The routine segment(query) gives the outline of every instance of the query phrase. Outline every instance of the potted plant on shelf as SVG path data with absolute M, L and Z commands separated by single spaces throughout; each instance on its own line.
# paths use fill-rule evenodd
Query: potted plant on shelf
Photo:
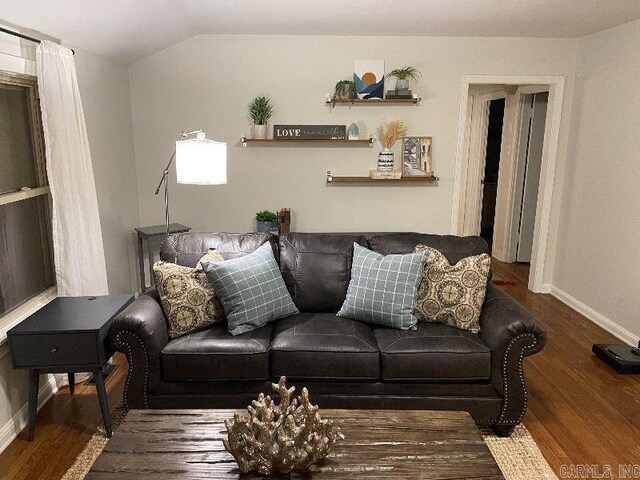
M 395 89 L 400 92 L 405 92 L 409 90 L 409 81 L 412 80 L 417 81 L 422 75 L 420 71 L 414 67 L 410 66 L 406 66 L 401 68 L 395 69 L 390 72 L 386 75 L 386 78 L 396 78 L 396 84 Z
M 343 100 L 348 98 L 352 103 L 357 97 L 357 92 L 355 83 L 351 80 L 340 80 L 335 84 L 332 100 L 332 106 L 334 106 L 337 99 Z
M 403 122 L 398 120 L 388 121 L 384 120 L 376 129 L 376 133 L 383 148 L 378 157 L 378 170 L 383 171 L 392 171 L 394 167 L 394 154 L 391 150 L 395 142 L 407 134 L 407 127 Z
M 264 211 L 257 212 L 256 215 L 257 233 L 268 233 L 272 231 L 277 229 L 277 214 L 273 212 L 266 210 L 262 210 Z
M 271 100 L 263 96 L 256 96 L 249 105 L 248 108 L 250 117 L 253 122 L 252 131 L 252 139 L 266 139 L 267 128 L 267 124 L 273 113 L 273 105 L 271 104 Z

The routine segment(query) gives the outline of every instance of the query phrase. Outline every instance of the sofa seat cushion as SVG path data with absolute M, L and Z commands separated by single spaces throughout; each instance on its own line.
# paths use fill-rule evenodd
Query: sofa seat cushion
M 274 379 L 284 374 L 290 380 L 357 381 L 366 381 L 377 380 L 380 374 L 379 353 L 372 330 L 368 325 L 328 313 L 303 313 L 282 320 L 276 325 L 271 348 L 271 368 Z
M 383 381 L 441 382 L 445 381 L 460 382 L 472 382 L 489 380 L 491 365 L 491 351 L 477 335 L 445 325 L 419 322 L 416 330 L 405 331 L 389 328 L 375 328 L 374 333 L 380 353 L 382 376 Z
M 210 328 L 184 336 L 169 342 L 161 352 L 162 372 L 164 380 L 200 381 L 215 380 L 267 380 L 269 376 L 269 349 L 273 330 L 273 326 L 269 324 L 250 332 L 234 336 L 230 334 L 225 324 L 217 324 Z

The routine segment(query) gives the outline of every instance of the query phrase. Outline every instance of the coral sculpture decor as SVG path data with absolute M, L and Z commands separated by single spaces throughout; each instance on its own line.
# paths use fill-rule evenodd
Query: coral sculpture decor
M 344 438 L 339 428 L 332 421 L 321 419 L 317 407 L 310 403 L 308 389 L 303 388 L 301 396 L 289 401 L 296 387 L 286 388 L 286 377 L 282 376 L 277 384 L 272 384 L 273 389 L 280 394 L 280 404 L 276 405 L 270 396 L 263 393 L 247 407 L 248 416 L 242 416 L 237 412 L 231 420 L 225 420 L 225 425 L 228 431 L 228 440 L 223 440 L 224 448 L 233 455 L 242 473 L 256 472 L 262 475 L 269 475 L 275 473 L 287 473 L 293 470 L 305 470 L 328 455 L 336 441 Z

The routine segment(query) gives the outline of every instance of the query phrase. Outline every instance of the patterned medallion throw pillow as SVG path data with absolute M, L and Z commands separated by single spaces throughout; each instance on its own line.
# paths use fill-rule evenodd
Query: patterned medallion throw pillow
M 341 317 L 407 330 L 415 327 L 417 320 L 413 313 L 416 303 L 417 288 L 422 278 L 427 252 L 407 254 L 394 254 L 385 256 L 354 243 L 354 250 L 350 281 L 344 303 L 337 315 Z
M 237 335 L 259 328 L 273 320 L 287 317 L 298 312 L 287 289 L 274 256 L 270 243 L 265 243 L 253 252 L 245 256 L 228 260 L 222 263 L 208 262 L 203 261 L 202 265 L 205 272 L 216 293 L 222 302 L 227 320 L 229 332 L 233 335 Z
M 223 262 L 224 260 L 217 250 L 211 249 L 200 260 L 195 268 L 188 267 L 161 261 L 156 262 L 153 267 L 153 274 L 163 310 L 168 322 L 168 334 L 171 339 L 202 329 L 224 319 L 224 312 L 221 304 L 201 267 L 201 262 Z
M 486 292 L 486 288 L 490 270 L 491 258 L 488 254 L 483 254 L 464 258 L 452 266 L 441 252 L 433 248 L 422 245 L 416 245 L 415 252 L 428 252 L 428 259 L 424 268 L 424 277 L 418 289 L 416 313 L 419 320 L 428 322 L 441 323 L 477 334 L 480 330 L 479 320 Z

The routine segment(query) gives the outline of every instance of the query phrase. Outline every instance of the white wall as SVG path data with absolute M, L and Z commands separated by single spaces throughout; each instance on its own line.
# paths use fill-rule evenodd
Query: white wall
M 89 140 L 96 186 L 107 270 L 109 293 L 130 293 L 137 290 L 137 255 L 133 229 L 139 225 L 137 178 L 134 155 L 128 70 L 124 67 L 76 48 L 75 62 Z
M 106 259 L 109 289 L 111 293 L 132 292 L 136 290 L 135 247 L 131 231 L 139 222 L 136 172 L 134 159 L 128 73 L 127 68 L 95 55 L 76 49 L 75 60 L 93 163 Z M 28 389 L 28 376 L 26 371 L 13 371 L 6 339 L 0 338 L 0 452 L 26 424 Z M 31 74 L 35 74 L 34 47 L 31 42 L 21 41 L 3 34 L 0 38 L 0 70 Z M 40 402 L 45 402 L 56 389 L 53 377 L 48 375 L 41 378 Z
M 566 171 L 554 279 L 555 293 L 573 306 L 629 342 L 636 342 L 640 334 L 640 314 L 635 302 L 640 296 L 640 92 L 638 85 L 640 74 L 640 20 L 579 39 L 573 118 L 569 141 L 571 146 Z M 608 320 L 618 325 L 609 325 Z
M 406 230 L 449 233 L 461 81 L 464 74 L 541 75 L 562 75 L 568 77 L 566 97 L 571 99 L 576 40 L 568 39 L 460 38 L 267 36 L 228 36 L 202 35 L 188 40 L 129 66 L 141 219 L 144 224 L 163 222 L 163 198 L 152 195 L 175 138 L 184 129 L 203 128 L 211 138 L 229 143 L 229 183 L 225 186 L 201 186 L 177 185 L 172 171 L 171 194 L 172 219 L 193 227 L 197 231 L 246 231 L 254 228 L 253 215 L 257 210 L 291 206 L 296 231 L 375 231 Z M 405 120 L 412 135 L 433 135 L 434 169 L 440 180 L 436 185 L 369 185 L 363 186 L 325 185 L 325 171 L 330 170 L 335 174 L 366 175 L 376 164 L 378 148 L 239 147 L 239 136 L 250 132 L 246 106 L 255 94 L 268 94 L 276 106 L 273 123 L 359 124 L 363 135 L 368 135 L 383 118 Z M 421 69 L 423 77 L 414 89 L 423 97 L 420 107 L 374 106 L 326 108 L 324 98 L 337 80 L 351 77 L 354 59 L 385 59 L 387 70 L 409 64 Z M 564 128 L 560 155 L 568 132 Z

